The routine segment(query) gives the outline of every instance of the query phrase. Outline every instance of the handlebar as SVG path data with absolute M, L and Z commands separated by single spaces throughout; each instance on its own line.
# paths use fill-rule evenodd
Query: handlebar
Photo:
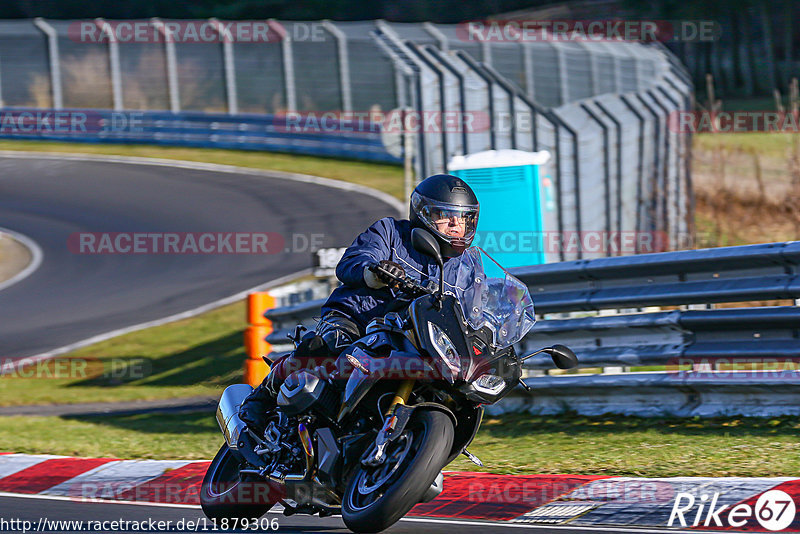
M 381 267 L 379 263 L 374 263 L 367 268 L 372 272 L 383 274 L 394 281 L 398 290 L 411 296 L 416 297 L 428 294 L 433 294 L 432 290 L 422 285 L 412 278 L 406 276 L 402 277 L 395 276 L 394 274 Z

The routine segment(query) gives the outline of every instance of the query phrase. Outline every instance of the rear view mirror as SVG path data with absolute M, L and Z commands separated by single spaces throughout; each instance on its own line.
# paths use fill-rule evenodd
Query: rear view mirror
M 569 348 L 564 345 L 556 344 L 546 350 L 551 356 L 555 365 L 561 369 L 572 369 L 578 365 L 578 359 L 574 352 Z
M 417 251 L 423 254 L 434 258 L 440 266 L 443 265 L 443 261 L 439 245 L 434 236 L 424 229 L 418 228 L 414 228 L 411 233 L 411 239 L 413 248 Z

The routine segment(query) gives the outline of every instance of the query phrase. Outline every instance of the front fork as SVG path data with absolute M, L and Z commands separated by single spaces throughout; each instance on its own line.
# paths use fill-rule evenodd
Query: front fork
M 377 436 L 372 451 L 366 458 L 362 460 L 362 465 L 373 467 L 380 465 L 386 460 L 386 448 L 389 442 L 395 437 L 394 432 L 398 422 L 398 417 L 396 413 L 398 406 L 406 406 L 415 383 L 414 379 L 408 379 L 402 381 L 397 391 L 387 412 L 384 424 Z M 404 428 L 407 421 L 403 421 L 401 427 Z M 405 413 L 406 419 L 411 414 Z
M 415 384 L 415 379 L 408 379 L 402 381 L 398 389 L 386 414 L 388 416 L 392 414 L 398 404 L 406 405 Z

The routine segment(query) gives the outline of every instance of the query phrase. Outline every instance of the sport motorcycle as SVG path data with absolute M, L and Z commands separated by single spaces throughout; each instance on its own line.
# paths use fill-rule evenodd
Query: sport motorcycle
M 529 331 L 536 321 L 529 289 L 476 246 L 465 250 L 460 257 L 455 286 L 444 283 L 443 257 L 434 236 L 422 229 L 412 230 L 412 245 L 417 251 L 433 258 L 439 266 L 440 280 L 423 283 L 411 276 L 398 277 L 374 264 L 370 269 L 391 279 L 397 295 L 390 312 L 369 322 L 364 336 L 345 349 L 337 359 L 337 369 L 329 376 L 305 368 L 287 376 L 269 413 L 263 436 L 250 431 L 238 415 L 239 407 L 253 388 L 242 384 L 226 387 L 215 413 L 225 441 L 210 466 L 201 485 L 200 500 L 204 513 L 212 520 L 258 518 L 280 501 L 286 514 L 341 515 L 347 527 L 356 532 L 378 532 L 391 526 L 417 504 L 433 500 L 443 489 L 442 469 L 462 454 L 480 466 L 481 461 L 467 450 L 481 425 L 483 406 L 496 403 L 522 382 L 522 359 L 513 348 Z M 567 369 L 577 365 L 576 355 L 564 345 L 554 345 L 529 354 L 549 353 L 557 367 Z M 302 326 L 291 337 L 299 345 Z

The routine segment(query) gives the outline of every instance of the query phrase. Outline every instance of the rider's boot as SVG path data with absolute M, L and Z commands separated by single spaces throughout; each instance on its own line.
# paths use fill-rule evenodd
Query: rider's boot
M 338 314 L 330 313 L 324 317 L 318 333 L 307 333 L 297 347 L 294 352 L 273 362 L 269 373 L 262 383 L 247 397 L 240 407 L 239 416 L 248 428 L 259 436 L 263 436 L 268 412 L 276 406 L 276 400 L 281 386 L 289 375 L 302 369 L 326 379 L 336 367 L 336 359 L 343 349 L 359 337 L 358 327 L 349 319 Z

